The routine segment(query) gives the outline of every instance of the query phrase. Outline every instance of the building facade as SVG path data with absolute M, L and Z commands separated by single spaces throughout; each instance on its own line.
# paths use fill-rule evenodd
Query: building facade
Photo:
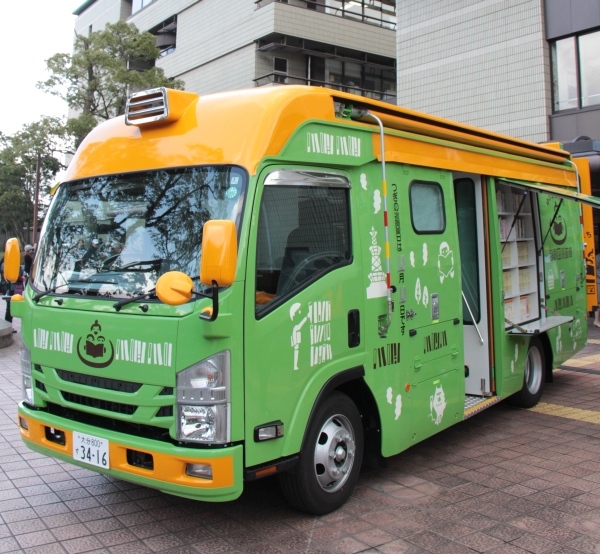
M 600 0 L 455 0 L 449 3 L 442 0 L 403 0 L 398 2 L 397 12 L 399 24 L 397 34 L 398 82 L 398 104 L 536 142 L 555 141 L 567 143 L 583 136 L 600 137 Z
M 202 94 L 258 86 L 268 86 L 276 84 L 307 84 L 335 88 L 394 103 L 396 98 L 395 0 L 231 0 L 227 2 L 218 0 L 87 0 L 76 12 L 75 33 L 86 34 L 120 19 L 134 24 L 140 29 L 155 34 L 162 55 L 155 64 L 163 69 L 168 77 L 183 79 L 186 90 Z

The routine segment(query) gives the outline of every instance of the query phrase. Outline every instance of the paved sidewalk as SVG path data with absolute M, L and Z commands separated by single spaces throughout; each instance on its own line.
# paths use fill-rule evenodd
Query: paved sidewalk
M 106 552 L 139 554 L 145 552 L 210 553 L 360 552 L 403 553 L 585 553 L 600 552 L 600 330 L 591 326 L 587 348 L 556 372 L 554 383 L 547 385 L 542 404 L 532 410 L 515 409 L 502 403 L 388 460 L 386 469 L 362 474 L 353 497 L 341 510 L 323 517 L 304 516 L 286 506 L 273 479 L 252 482 L 239 500 L 225 504 L 195 503 L 107 477 L 33 453 L 21 443 L 15 417 L 19 391 L 20 320 L 15 319 L 14 345 L 0 350 L 0 552 Z

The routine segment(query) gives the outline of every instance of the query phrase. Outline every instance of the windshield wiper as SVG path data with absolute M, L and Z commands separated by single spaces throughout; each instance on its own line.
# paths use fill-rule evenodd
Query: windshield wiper
M 46 295 L 54 292 L 58 289 L 62 287 L 67 286 L 73 283 L 78 283 L 85 282 L 89 283 L 90 281 L 86 279 L 76 279 L 74 280 L 68 280 L 61 284 L 51 288 L 45 291 L 40 292 L 33 296 L 33 300 L 37 303 L 42 297 Z
M 113 306 L 118 312 L 124 306 L 130 303 L 147 298 L 151 296 L 156 296 L 155 287 L 145 293 L 135 296 L 129 298 L 123 299 L 113 304 Z

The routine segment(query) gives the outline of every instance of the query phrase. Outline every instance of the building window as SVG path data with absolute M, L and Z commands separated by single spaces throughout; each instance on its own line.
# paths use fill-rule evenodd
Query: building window
M 591 106 L 600 105 L 600 59 L 597 54 L 600 47 L 600 31 L 592 33 L 570 37 L 555 41 L 552 45 L 552 63 L 553 79 L 554 111 L 582 108 Z
M 275 57 L 273 60 L 274 80 L 275 83 L 287 83 L 288 63 L 288 59 Z
M 136 13 L 150 4 L 156 0 L 133 0 L 132 5 L 132 14 Z

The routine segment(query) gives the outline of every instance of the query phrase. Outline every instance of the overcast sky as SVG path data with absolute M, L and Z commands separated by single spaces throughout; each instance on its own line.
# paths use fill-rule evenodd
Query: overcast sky
M 0 0 L 0 20 L 3 24 L 4 47 L 0 60 L 0 74 L 3 80 L 0 89 L 0 132 L 11 135 L 20 130 L 24 124 L 31 123 L 38 120 L 42 115 L 63 116 L 67 113 L 67 106 L 57 98 L 36 88 L 36 83 L 48 77 L 44 61 L 56 53 L 63 52 L 72 53 L 75 16 L 71 14 L 76 8 L 83 4 L 85 0 Z

